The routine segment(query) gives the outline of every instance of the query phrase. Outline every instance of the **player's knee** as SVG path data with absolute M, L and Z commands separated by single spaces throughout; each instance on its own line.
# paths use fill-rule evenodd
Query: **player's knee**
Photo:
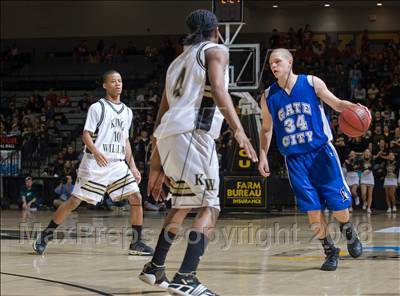
M 311 211 L 307 212 L 309 219 L 311 223 L 320 222 L 321 218 L 321 212 L 319 211 Z
M 220 211 L 219 209 L 212 207 L 208 207 L 208 209 L 210 212 L 212 218 L 214 222 L 215 223 L 218 218 Z
M 69 205 L 71 209 L 75 209 L 80 205 L 81 201 L 80 199 L 74 196 L 71 196 L 70 200 L 69 198 L 68 201 Z
M 132 206 L 137 206 L 142 205 L 142 197 L 140 193 L 138 192 L 135 193 L 130 195 L 129 195 L 127 199 L 128 199 L 129 204 Z
M 314 222 L 310 224 L 310 229 L 315 233 L 320 233 L 325 230 L 324 229 L 324 228 L 321 222 Z
M 194 228 L 195 228 L 199 229 L 197 230 L 206 234 L 215 226 L 219 214 L 219 210 L 215 208 L 211 207 L 207 207 L 200 209 L 196 217 L 194 224 Z

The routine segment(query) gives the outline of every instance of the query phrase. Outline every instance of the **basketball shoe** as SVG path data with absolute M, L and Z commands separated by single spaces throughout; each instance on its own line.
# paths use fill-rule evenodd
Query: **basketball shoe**
M 337 269 L 339 257 L 340 249 L 335 247 L 330 247 L 332 248 L 326 248 L 324 251 L 326 256 L 325 261 L 322 265 L 320 269 L 324 271 L 333 271 Z
M 40 255 L 44 254 L 48 242 L 49 242 L 53 239 L 53 235 L 46 235 L 42 232 L 38 234 L 38 235 L 33 243 L 33 250 L 39 255 Z
M 347 241 L 347 248 L 350 255 L 354 258 L 360 257 L 363 253 L 363 249 L 362 244 L 356 232 L 352 223 L 350 221 L 342 226 L 341 227 L 341 233 L 346 237 Z
M 143 241 L 139 241 L 135 242 L 133 240 L 130 244 L 128 253 L 129 255 L 146 256 L 152 256 L 154 253 L 154 251 L 150 246 L 146 245 Z
M 200 283 L 197 277 L 195 272 L 182 274 L 178 272 L 175 275 L 172 281 L 168 287 L 168 292 L 173 295 L 192 296 L 190 295 L 203 296 L 216 296 L 218 295 L 207 288 L 207 287 Z
M 157 286 L 161 288 L 166 289 L 168 288 L 169 282 L 166 276 L 165 271 L 165 266 L 158 266 L 151 262 L 148 262 L 148 263 L 144 265 L 143 271 L 139 274 L 139 279 L 148 284 L 153 286 Z

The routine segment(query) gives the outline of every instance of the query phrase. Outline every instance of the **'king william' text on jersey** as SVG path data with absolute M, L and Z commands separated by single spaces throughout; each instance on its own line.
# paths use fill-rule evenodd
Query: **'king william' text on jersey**
M 133 114 L 131 110 L 123 103 L 115 104 L 106 99 L 103 98 L 90 106 L 85 124 L 84 129 L 93 133 L 92 139 L 96 148 L 107 158 L 112 159 L 125 159 L 126 141 L 129 136 L 129 130 L 131 126 Z M 85 152 L 90 154 L 89 149 L 85 148 Z
M 155 132 L 154 136 L 159 139 L 178 134 L 189 132 L 198 129 L 205 131 L 214 138 L 218 138 L 223 120 L 222 114 L 214 102 L 211 93 L 211 88 L 205 63 L 205 51 L 211 48 L 217 48 L 228 55 L 228 51 L 226 47 L 209 41 L 187 47 L 184 52 L 180 55 L 172 62 L 167 71 L 165 88 L 169 109 L 163 116 L 160 123 Z M 228 88 L 229 78 L 228 72 L 226 66 L 225 71 L 225 87 Z
M 279 150 L 283 155 L 300 154 L 307 153 L 316 150 L 324 144 L 332 140 L 332 135 L 328 120 L 324 111 L 323 104 L 317 96 L 313 86 L 312 76 L 298 75 L 297 79 L 292 89 L 290 95 L 276 83 L 272 84 L 266 91 L 265 95 L 268 108 L 273 120 L 273 125 Z

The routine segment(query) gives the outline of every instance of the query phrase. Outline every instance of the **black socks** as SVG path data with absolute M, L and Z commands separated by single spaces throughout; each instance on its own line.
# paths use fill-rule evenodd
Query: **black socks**
M 52 240 L 53 238 L 55 229 L 60 225 L 58 224 L 56 224 L 52 219 L 46 229 L 43 230 L 43 236 L 48 240 Z
M 163 228 L 159 236 L 158 240 L 152 260 L 152 263 L 158 266 L 160 266 L 164 265 L 166 257 L 172 243 L 175 238 L 176 234 L 175 234 L 171 232 L 167 231 Z
M 142 225 L 132 225 L 132 242 L 135 243 L 140 241 L 141 240 L 142 230 Z
M 208 242 L 208 238 L 202 233 L 194 231 L 191 231 L 189 235 L 189 240 L 186 252 L 181 266 L 179 270 L 180 273 L 190 273 L 196 271 L 202 255 L 203 255 Z

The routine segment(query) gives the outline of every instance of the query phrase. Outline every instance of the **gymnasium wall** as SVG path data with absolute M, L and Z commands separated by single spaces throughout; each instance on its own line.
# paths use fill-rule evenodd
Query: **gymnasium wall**
M 197 8 L 211 8 L 211 1 L 1 1 L 1 39 L 38 38 L 53 38 L 101 36 L 119 36 L 173 34 L 182 34 L 186 32 L 184 23 L 185 17 L 189 12 Z M 373 31 L 387 31 L 400 30 L 400 23 L 398 19 L 400 12 L 400 6 L 394 7 L 366 7 L 326 8 L 320 7 L 306 8 L 272 9 L 257 5 L 257 3 L 245 2 L 245 17 L 246 25 L 243 29 L 243 33 L 269 32 L 276 28 L 281 31 L 286 31 L 290 27 L 298 28 L 310 23 L 314 31 L 360 31 L 366 29 Z M 376 21 L 369 21 L 372 16 Z

